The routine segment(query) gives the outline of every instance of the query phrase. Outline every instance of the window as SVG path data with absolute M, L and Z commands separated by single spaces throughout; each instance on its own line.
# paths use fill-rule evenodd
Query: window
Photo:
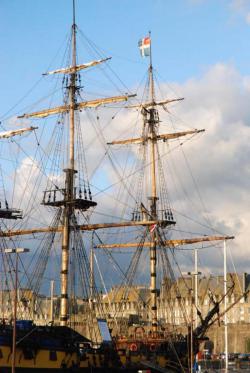
M 56 351 L 52 350 L 51 352 L 50 350 L 50 360 L 53 361 L 57 361 L 57 355 Z

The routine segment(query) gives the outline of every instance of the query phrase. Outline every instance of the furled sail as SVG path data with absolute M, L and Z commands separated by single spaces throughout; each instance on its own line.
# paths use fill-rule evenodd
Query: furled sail
M 206 131 L 203 129 L 199 130 L 195 129 L 196 130 L 192 130 L 181 132 L 172 133 L 168 134 L 161 134 L 156 136 L 156 140 L 160 140 L 167 141 L 165 140 L 175 139 L 183 136 L 195 134 L 200 133 Z M 123 140 L 114 141 L 107 143 L 108 145 L 121 144 L 142 143 L 149 139 L 151 137 L 145 137 L 147 138 L 142 137 L 140 138 L 134 138 Z
M 150 107 L 157 106 L 163 106 L 170 103 L 184 100 L 184 98 L 177 98 L 175 99 L 167 99 L 162 101 L 154 102 L 147 102 L 136 105 L 131 105 L 125 107 L 127 108 L 142 108 L 146 109 Z
M 3 138 L 9 138 L 14 136 L 19 135 L 25 132 L 32 131 L 38 128 L 39 127 L 34 127 L 30 126 L 32 127 L 25 128 L 14 130 L 7 131 L 3 132 L 0 132 L 0 139 Z
M 110 57 L 103 59 L 89 62 L 89 63 L 82 64 L 74 66 L 67 67 L 65 68 L 59 69 L 52 71 L 44 73 L 43 75 L 51 75 L 60 73 L 65 74 L 71 74 L 78 71 L 91 67 L 92 67 L 107 61 L 111 59 L 111 57 Z
M 103 105 L 112 103 L 116 103 L 124 101 L 126 101 L 130 98 L 137 96 L 135 95 L 126 95 L 122 96 L 116 96 L 105 98 L 98 99 L 77 103 L 74 105 L 74 109 L 94 108 Z M 50 115 L 53 115 L 70 111 L 71 105 L 62 105 L 64 106 L 60 106 L 53 108 L 31 113 L 25 114 L 17 117 L 19 118 L 42 118 L 46 117 Z

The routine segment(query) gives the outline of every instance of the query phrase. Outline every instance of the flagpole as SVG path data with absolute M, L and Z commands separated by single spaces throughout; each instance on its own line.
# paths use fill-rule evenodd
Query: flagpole
M 151 35 L 151 31 L 149 31 L 150 47 L 150 60 L 149 71 L 150 87 L 151 98 L 151 102 L 154 103 L 155 99 L 154 84 L 153 73 L 152 56 L 152 48 Z
M 225 372 L 227 373 L 228 371 L 228 332 L 227 315 L 226 311 L 227 307 L 227 255 L 226 246 L 226 242 L 224 239 L 224 249 L 223 247 L 224 257 L 224 313 L 225 311 L 224 318 L 224 333 L 225 355 Z

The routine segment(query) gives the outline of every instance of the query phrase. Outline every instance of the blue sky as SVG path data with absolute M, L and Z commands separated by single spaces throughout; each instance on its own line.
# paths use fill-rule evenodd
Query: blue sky
M 77 15 L 76 19 L 80 29 L 108 55 L 113 56 L 112 67 L 126 84 L 130 87 L 137 84 L 145 72 L 146 62 L 140 59 L 137 46 L 138 39 L 151 30 L 153 42 L 154 63 L 164 80 L 181 82 L 200 75 L 213 64 L 220 62 L 233 64 L 242 73 L 248 73 L 250 66 L 250 49 L 247 44 L 250 39 L 250 26 L 245 20 L 244 12 L 248 12 L 246 2 L 234 0 L 134 0 L 111 0 L 107 1 L 99 0 L 88 1 L 76 0 Z M 0 30 L 1 62 L 0 77 L 2 90 L 0 106 L 0 117 L 8 110 L 39 78 L 54 58 L 69 31 L 71 22 L 71 0 L 45 0 L 41 1 L 21 0 L 0 0 Z M 84 55 L 81 60 L 85 61 Z

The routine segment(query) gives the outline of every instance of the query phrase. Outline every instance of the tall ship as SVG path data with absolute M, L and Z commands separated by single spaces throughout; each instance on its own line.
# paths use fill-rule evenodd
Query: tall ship
M 0 372 L 136 372 L 143 369 L 150 369 L 154 372 L 186 372 L 192 370 L 193 362 L 208 329 L 219 316 L 219 301 L 214 306 L 205 318 L 200 317 L 199 324 L 195 329 L 187 317 L 186 329 L 181 334 L 174 322 L 168 323 L 159 317 L 159 289 L 161 281 L 172 284 L 178 273 L 178 263 L 174 263 L 176 248 L 199 243 L 223 241 L 234 238 L 229 236 L 204 233 L 177 238 L 179 232 L 175 218 L 175 212 L 170 201 L 165 170 L 171 141 L 179 142 L 205 131 L 196 129 L 162 132 L 161 110 L 169 114 L 173 105 L 184 99 L 177 97 L 158 99 L 152 60 L 151 34 L 139 41 L 140 53 L 149 60 L 146 85 L 142 93 L 142 100 L 134 93 L 121 93 L 107 96 L 104 89 L 99 98 L 92 98 L 85 87 L 91 79 L 85 72 L 99 67 L 98 73 L 106 72 L 110 57 L 103 56 L 90 62 L 78 61 L 77 36 L 82 34 L 75 23 L 75 1 L 73 0 L 73 21 L 64 66 L 43 74 L 55 83 L 55 88 L 48 101 L 58 98 L 58 91 L 62 92 L 62 103 L 17 115 L 23 128 L 3 132 L 0 136 L 2 142 L 12 139 L 10 146 L 15 145 L 17 170 L 14 174 L 15 196 L 9 203 L 5 192 L 0 207 L 1 233 L 2 310 L 0 333 Z M 141 302 L 138 316 L 129 326 L 123 315 L 124 307 L 135 294 Z M 60 296 L 54 301 L 52 286 L 50 315 L 42 306 L 44 300 L 37 295 L 48 290 L 47 284 L 51 282 Z M 129 138 L 111 139 L 112 134 L 121 133 L 114 128 L 121 124 L 125 134 L 128 128 L 138 135 Z M 117 317 L 111 308 L 113 300 L 117 297 L 121 300 L 116 309 Z M 139 294 L 142 284 L 146 294 L 145 299 Z M 176 298 L 181 305 L 179 290 L 176 286 Z M 26 154 L 32 148 L 33 156 Z M 110 182 L 112 174 L 116 181 Z

